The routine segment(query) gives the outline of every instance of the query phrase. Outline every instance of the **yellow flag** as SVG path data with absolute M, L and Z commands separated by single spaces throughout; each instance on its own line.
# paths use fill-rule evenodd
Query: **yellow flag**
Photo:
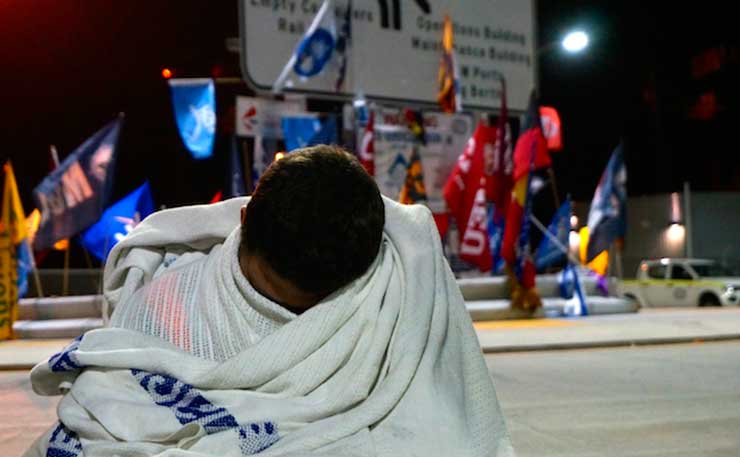
M 462 110 L 461 102 L 462 102 L 459 92 L 459 77 L 455 58 L 453 38 L 453 25 L 448 14 L 444 19 L 442 43 L 443 47 L 443 52 L 438 73 L 438 102 L 443 112 L 458 112 Z
M 600 253 L 590 262 L 586 264 L 587 249 L 590 235 L 588 227 L 582 227 L 579 233 L 580 237 L 580 259 L 582 264 L 584 264 L 593 271 L 602 276 L 606 274 L 608 269 L 609 259 L 608 251 L 606 249 Z
M 37 231 L 40 224 L 41 215 L 39 210 L 36 208 L 31 211 L 26 218 L 26 225 L 28 232 L 29 243 L 32 245 Z
M 24 216 L 11 166 L 8 162 L 4 167 L 5 175 L 5 184 L 2 199 L 2 209 L 0 215 L 0 340 L 14 338 L 13 323 L 16 319 L 18 311 L 17 302 L 17 275 L 15 245 L 26 237 L 27 233 Z
M 412 204 L 421 202 L 427 200 L 427 195 L 424 183 L 424 179 L 420 155 L 415 147 L 410 158 L 410 163 L 407 169 L 407 174 L 399 195 L 399 202 L 403 204 Z
M 5 178 L 2 206 L 2 215 L 0 219 L 8 231 L 9 229 L 12 242 L 16 245 L 28 237 L 28 231 L 26 221 L 11 163 L 7 162 L 4 166 Z

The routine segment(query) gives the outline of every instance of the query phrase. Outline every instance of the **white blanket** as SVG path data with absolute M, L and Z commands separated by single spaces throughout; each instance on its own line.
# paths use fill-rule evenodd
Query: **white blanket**
M 60 422 L 29 450 L 27 456 L 235 456 L 255 454 L 262 456 L 513 456 L 495 392 L 459 289 L 445 260 L 430 212 L 422 206 L 402 206 L 386 199 L 386 224 L 381 252 L 367 273 L 298 317 L 263 298 L 256 300 L 234 265 L 239 209 L 247 199 L 234 199 L 221 204 L 161 211 L 146 220 L 113 250 L 105 271 L 105 295 L 114 311 L 112 324 L 129 328 L 109 328 L 88 332 L 61 353 L 34 368 L 31 375 L 34 391 L 44 395 L 64 395 L 58 409 Z M 136 332 L 143 303 L 152 303 L 162 310 L 147 318 L 173 325 L 155 325 Z M 189 289 L 196 299 L 188 302 L 175 284 L 183 277 L 198 284 Z M 174 329 L 200 328 L 201 336 L 184 335 Z M 240 332 L 236 338 L 213 334 L 223 329 Z M 197 325 L 187 313 L 197 316 Z

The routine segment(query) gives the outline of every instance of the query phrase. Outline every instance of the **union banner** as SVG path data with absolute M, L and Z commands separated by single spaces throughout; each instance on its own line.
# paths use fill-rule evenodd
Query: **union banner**
M 18 312 L 17 305 L 17 284 L 14 245 L 11 239 L 10 233 L 4 225 L 0 224 L 0 340 L 10 339 L 14 338 L 13 327 L 13 322 L 16 320 Z

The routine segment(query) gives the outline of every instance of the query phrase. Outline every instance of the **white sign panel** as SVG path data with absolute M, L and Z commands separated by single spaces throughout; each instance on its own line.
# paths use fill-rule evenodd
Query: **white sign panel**
M 442 55 L 441 43 L 444 14 L 448 12 L 453 22 L 456 56 L 460 71 L 463 108 L 495 109 L 500 106 L 501 87 L 498 74 L 503 74 L 507 82 L 507 101 L 511 109 L 526 111 L 529 94 L 535 83 L 536 68 L 534 46 L 534 0 L 354 0 L 351 21 L 352 35 L 346 79 L 341 96 L 361 91 L 368 97 L 391 100 L 436 103 L 439 62 Z M 258 90 L 268 91 L 291 56 L 321 5 L 323 0 L 241 0 L 242 70 L 245 78 Z M 337 65 L 328 65 L 319 76 L 297 83 L 293 90 L 310 93 L 333 94 L 337 75 Z M 339 25 L 348 0 L 335 0 L 336 16 Z
M 450 115 L 426 112 L 424 116 L 426 139 L 426 145 L 418 145 L 427 196 L 427 204 L 434 213 L 446 213 L 446 205 L 443 198 L 442 190 L 456 162 L 472 133 L 473 127 L 471 117 L 463 114 Z M 376 181 L 382 194 L 397 200 L 406 176 L 407 167 L 413 150 L 414 136 L 405 125 L 399 125 L 397 112 L 382 110 L 376 113 L 375 138 L 374 148 Z
M 238 136 L 251 137 L 259 137 L 279 139 L 283 138 L 281 123 L 281 117 L 305 113 L 305 101 L 299 100 L 277 101 L 252 97 L 238 96 L 236 100 L 236 132 Z

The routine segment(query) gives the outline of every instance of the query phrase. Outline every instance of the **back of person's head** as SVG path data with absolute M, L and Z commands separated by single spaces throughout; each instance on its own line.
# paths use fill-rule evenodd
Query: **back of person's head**
M 246 222 L 242 228 L 242 244 L 247 254 L 259 256 L 279 275 L 307 293 L 327 295 L 344 286 L 364 273 L 378 254 L 385 220 L 383 202 L 376 184 L 352 154 L 336 147 L 321 145 L 293 151 L 271 165 L 260 179 L 246 210 Z

